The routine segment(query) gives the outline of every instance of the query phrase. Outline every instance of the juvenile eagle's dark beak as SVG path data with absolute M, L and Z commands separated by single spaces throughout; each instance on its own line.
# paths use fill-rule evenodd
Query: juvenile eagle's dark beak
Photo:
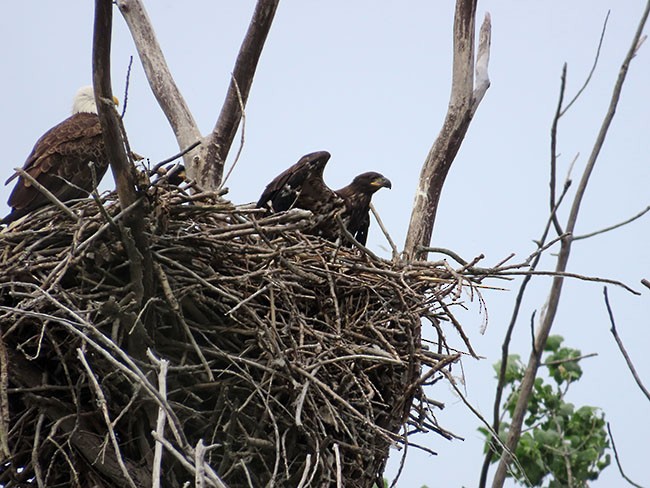
M 374 187 L 380 188 L 384 187 L 390 189 L 392 189 L 392 185 L 391 181 L 387 178 L 382 176 L 375 179 L 370 184 Z

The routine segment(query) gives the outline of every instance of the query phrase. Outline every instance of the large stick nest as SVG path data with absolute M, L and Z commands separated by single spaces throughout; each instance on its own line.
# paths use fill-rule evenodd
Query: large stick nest
M 433 430 L 448 437 L 436 424 L 431 408 L 439 405 L 425 396 L 421 387 L 442 377 L 440 372 L 459 357 L 447 349 L 442 329 L 449 326 L 449 307 L 464 281 L 441 263 L 403 263 L 378 259 L 355 248 L 345 248 L 303 233 L 311 218 L 300 210 L 263 218 L 249 206 L 235 206 L 215 196 L 190 197 L 179 191 L 150 187 L 145 198 L 145 227 L 153 260 L 133 260 L 133 238 L 119 223 L 124 219 L 112 194 L 101 201 L 83 200 L 69 207 L 80 219 L 74 220 L 53 205 L 36 212 L 0 233 L 0 349 L 1 451 L 0 482 L 5 486 L 41 483 L 45 486 L 151 486 L 152 477 L 170 488 L 194 480 L 213 486 L 336 486 L 370 486 L 382 476 L 390 445 L 403 442 L 405 432 Z M 438 338 L 427 347 L 422 345 L 421 324 L 431 327 Z

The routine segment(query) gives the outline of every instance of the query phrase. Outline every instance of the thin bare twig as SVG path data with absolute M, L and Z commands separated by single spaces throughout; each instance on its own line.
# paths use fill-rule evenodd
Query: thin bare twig
M 650 210 L 650 205 L 638 213 L 622 222 L 613 225 L 600 230 L 578 236 L 574 236 L 573 240 L 575 241 L 588 238 L 611 231 L 626 225 L 638 219 L 644 215 Z
M 623 478 L 632 486 L 639 488 L 644 488 L 643 486 L 638 484 L 633 481 L 624 473 L 615 442 L 611 429 L 610 422 L 607 422 L 607 428 L 610 439 L 612 442 L 612 448 L 614 452 L 617 465 L 620 473 Z
M 615 339 L 619 349 L 623 355 L 627 365 L 636 383 L 648 400 L 650 401 L 650 391 L 645 387 L 638 374 L 631 359 L 628 354 L 624 345 L 618 334 L 611 306 L 609 300 L 607 287 L 603 288 L 604 299 L 611 325 L 610 330 Z

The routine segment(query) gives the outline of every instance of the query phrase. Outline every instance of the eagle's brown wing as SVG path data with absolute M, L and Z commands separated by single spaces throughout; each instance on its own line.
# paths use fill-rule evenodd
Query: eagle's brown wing
M 320 151 L 305 155 L 297 162 L 272 180 L 266 187 L 257 203 L 257 207 L 266 208 L 275 213 L 288 210 L 292 208 L 300 208 L 315 211 L 317 204 L 322 196 L 333 192 L 325 184 L 323 180 L 323 170 L 331 155 L 326 151 Z
M 108 167 L 99 119 L 95 113 L 76 113 L 48 131 L 38 140 L 23 167 L 25 171 L 60 200 L 66 201 L 88 195 L 93 190 L 93 178 L 88 163 L 94 161 L 97 183 L 103 177 Z M 13 210 L 24 214 L 48 203 L 49 199 L 30 183 L 17 173 L 7 180 L 6 184 L 16 178 L 18 180 L 7 202 Z

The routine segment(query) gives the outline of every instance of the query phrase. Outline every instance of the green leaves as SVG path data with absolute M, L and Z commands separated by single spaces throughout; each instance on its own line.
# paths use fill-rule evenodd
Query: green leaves
M 522 435 L 515 453 L 518 461 L 510 475 L 523 485 L 555 487 L 587 487 L 587 481 L 596 479 L 602 470 L 610 464 L 611 458 L 606 452 L 609 448 L 604 416 L 599 408 L 588 406 L 576 407 L 564 399 L 570 385 L 581 378 L 583 373 L 579 363 L 582 354 L 579 350 L 562 347 L 563 337 L 551 336 L 547 341 L 545 362 L 550 376 L 548 384 L 543 378 L 536 378 L 525 421 L 526 430 Z M 510 355 L 506 366 L 505 383 L 508 394 L 502 409 L 510 416 L 517 401 L 519 386 L 525 370 L 525 366 L 518 355 Z M 509 424 L 505 418 L 501 425 L 499 436 L 503 441 L 508 433 Z M 491 437 L 486 429 L 480 427 L 479 431 L 486 437 L 487 450 Z M 498 375 L 501 366 L 498 362 L 494 367 Z M 499 451 L 492 462 L 497 462 L 500 455 Z

